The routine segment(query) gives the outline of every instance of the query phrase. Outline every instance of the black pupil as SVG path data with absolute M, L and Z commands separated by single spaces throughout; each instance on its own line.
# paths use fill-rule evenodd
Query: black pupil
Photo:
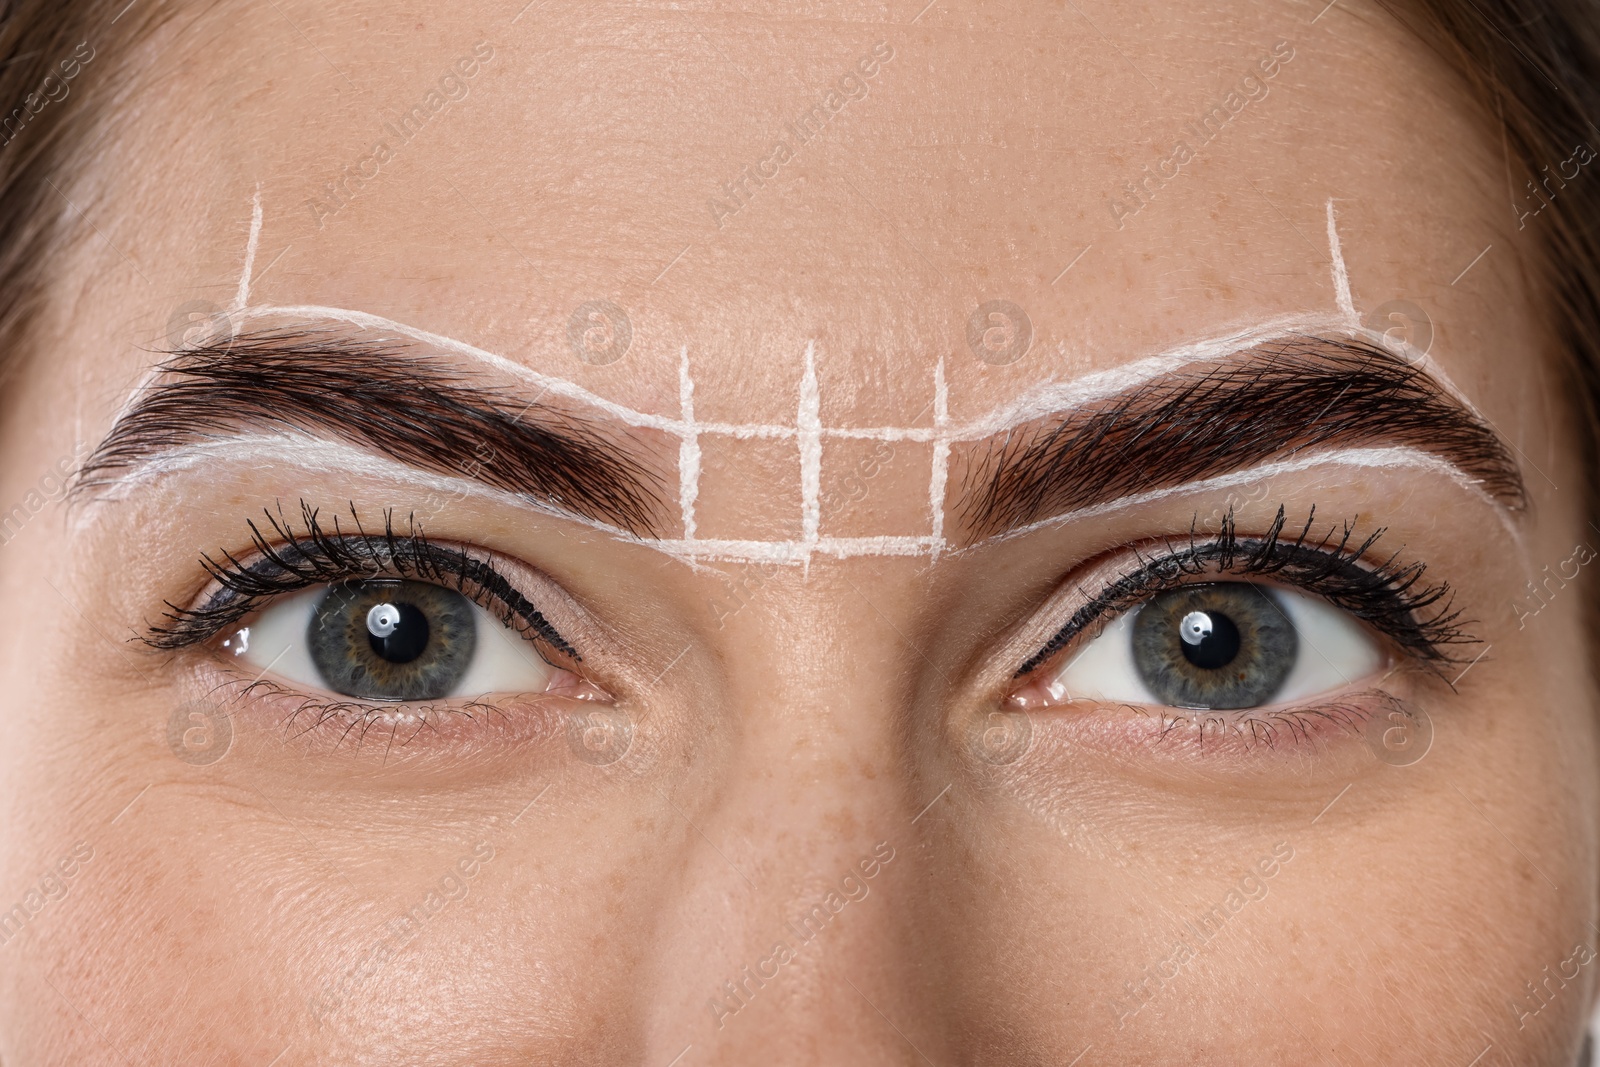
M 1218 611 L 1195 611 L 1185 616 L 1180 623 L 1180 645 L 1185 659 L 1195 667 L 1212 670 L 1227 666 L 1238 656 L 1242 645 L 1239 629 L 1230 617 Z
M 430 628 L 425 614 L 412 603 L 387 603 L 374 610 L 375 615 L 368 615 L 368 640 L 374 653 L 390 663 L 409 663 L 421 656 L 427 647 L 430 634 Z M 386 636 L 379 636 L 382 631 L 388 631 Z

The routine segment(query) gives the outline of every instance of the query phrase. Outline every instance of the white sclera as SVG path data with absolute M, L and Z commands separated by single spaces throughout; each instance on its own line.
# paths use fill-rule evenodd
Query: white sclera
M 1386 657 L 1378 642 L 1353 616 L 1322 599 L 1279 587 L 1260 586 L 1283 610 L 1299 636 L 1295 662 L 1279 690 L 1265 704 L 1286 704 L 1307 700 L 1368 678 L 1383 668 Z M 1137 609 L 1124 613 L 1105 626 L 1100 635 L 1089 641 L 1050 681 L 1048 688 L 1053 699 L 1156 705 L 1161 704 L 1140 676 L 1134 659 L 1132 638 Z
M 475 604 L 470 604 L 477 640 L 471 663 L 455 687 L 441 698 L 470 698 L 495 693 L 538 693 L 547 690 L 557 670 L 538 654 L 531 642 Z M 336 693 L 323 678 L 311 656 L 307 635 L 319 603 L 328 591 L 326 586 L 308 589 L 282 599 L 260 612 L 250 625 L 248 649 L 238 659 L 286 682 Z

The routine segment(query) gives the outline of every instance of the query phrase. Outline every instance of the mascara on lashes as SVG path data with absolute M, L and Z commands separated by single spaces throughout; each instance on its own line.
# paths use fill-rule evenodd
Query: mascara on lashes
M 434 546 L 412 522 L 405 533 L 395 531 L 392 510 L 385 511 L 383 533 L 366 532 L 352 503 L 350 512 L 357 532 L 345 534 L 336 515 L 331 533 L 323 528 L 317 510 L 301 501 L 304 533 L 297 534 L 282 514 L 265 513 L 272 534 L 265 533 L 252 521 L 248 523 L 256 559 L 247 564 L 228 551 L 221 552 L 223 563 L 204 555 L 200 563 L 221 589 L 205 604 L 191 609 L 168 603 L 167 626 L 152 626 L 143 640 L 156 649 L 173 650 L 206 641 L 275 598 L 315 585 L 390 574 L 453 586 L 460 592 L 485 595 L 500 605 L 500 622 L 510 626 L 516 619 L 558 652 L 578 662 L 583 658 L 543 615 L 491 562 L 472 555 L 466 549 Z
M 1237 577 L 1272 576 L 1322 597 L 1378 629 L 1419 661 L 1435 668 L 1455 660 L 1450 647 L 1477 642 L 1464 629 L 1459 613 L 1451 608 L 1452 591 L 1447 582 L 1417 589 L 1427 567 L 1421 562 L 1399 565 L 1394 555 L 1373 568 L 1360 563 L 1386 531 L 1379 529 L 1355 546 L 1353 525 L 1333 528 L 1319 541 L 1311 541 L 1315 507 L 1298 535 L 1286 542 L 1282 537 L 1287 512 L 1281 505 L 1265 536 L 1245 539 L 1238 536 L 1231 507 L 1223 519 L 1218 537 L 1200 542 L 1191 526 L 1189 544 L 1150 559 L 1141 556 L 1141 567 L 1121 576 L 1073 613 L 1067 623 L 1013 674 L 1017 679 L 1033 672 L 1067 646 L 1098 618 L 1130 608 L 1148 595 L 1182 584 L 1184 579 L 1215 573 L 1210 568 Z

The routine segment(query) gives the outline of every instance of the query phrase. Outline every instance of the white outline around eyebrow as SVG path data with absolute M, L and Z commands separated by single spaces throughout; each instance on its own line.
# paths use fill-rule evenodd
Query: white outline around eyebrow
M 1521 545 L 1522 533 L 1510 516 L 1473 478 L 1445 459 L 1411 446 L 1335 449 L 1259 465 L 1171 487 L 1130 494 L 1102 504 L 1063 513 L 959 547 L 935 542 L 931 536 L 820 537 L 813 543 L 798 541 L 713 540 L 693 538 L 650 539 L 616 526 L 462 477 L 430 474 L 355 445 L 308 435 L 288 433 L 280 435 L 243 435 L 177 446 L 135 466 L 104 499 L 115 499 L 138 486 L 169 474 L 218 461 L 266 461 L 335 474 L 356 474 L 413 485 L 423 490 L 533 511 L 590 528 L 613 539 L 650 548 L 685 563 L 722 562 L 805 564 L 815 553 L 840 559 L 861 556 L 919 557 L 940 552 L 955 556 L 1043 530 L 1194 492 L 1215 491 L 1326 466 L 1374 469 L 1418 469 L 1441 475 L 1492 508 L 1510 535 Z
M 1022 536 L 1040 530 L 1105 515 L 1129 507 L 1150 503 L 1196 491 L 1211 491 L 1245 485 L 1275 476 L 1298 473 L 1326 465 L 1376 469 L 1417 469 L 1439 474 L 1490 507 L 1499 518 L 1507 533 L 1519 546 L 1524 543 L 1523 532 L 1514 522 L 1511 514 L 1474 478 L 1452 462 L 1432 453 L 1410 446 L 1382 446 L 1332 449 L 1261 464 L 1169 487 L 1128 494 L 1111 501 L 1069 511 L 990 536 L 973 545 L 955 549 L 952 554 L 961 554 L 976 548 Z
M 1430 357 L 1362 326 L 1353 306 L 1332 200 L 1327 201 L 1328 236 L 1337 314 L 1285 316 L 1249 328 L 1184 344 L 1153 356 L 1063 382 L 1046 382 L 980 417 L 957 424 L 950 423 L 943 356 L 935 364 L 933 384 L 934 425 L 930 427 L 831 427 L 821 424 L 814 341 L 808 343 L 794 424 L 701 423 L 694 420 L 694 388 L 687 345 L 681 350 L 679 414 L 675 417 L 641 412 L 477 346 L 370 313 L 317 305 L 249 305 L 252 270 L 263 221 L 259 187 L 253 200 L 250 233 L 235 304 L 226 313 L 235 331 L 257 319 L 322 320 L 397 335 L 477 362 L 549 393 L 585 404 L 629 426 L 659 430 L 679 438 L 679 496 L 685 536 L 675 539 L 647 539 L 612 525 L 457 478 L 426 475 L 356 447 L 300 434 L 242 436 L 175 447 L 149 458 L 127 472 L 130 484 L 222 456 L 288 459 L 314 469 L 362 471 L 527 507 L 585 525 L 623 541 L 649 546 L 683 562 L 772 562 L 807 565 L 813 556 L 932 556 L 953 550 L 944 537 L 944 497 L 951 444 L 987 438 L 1041 418 L 1060 416 L 1186 366 L 1217 362 L 1264 343 L 1318 332 L 1341 331 L 1381 344 L 1429 372 L 1438 386 L 1475 416 L 1477 410 Z M 820 469 L 822 442 L 827 438 L 933 443 L 929 493 L 930 533 L 925 536 L 826 537 L 821 534 Z M 699 486 L 701 437 L 797 439 L 800 462 L 802 539 L 779 541 L 698 538 L 694 512 Z M 1331 450 L 1142 493 L 1043 520 L 955 550 L 961 552 L 1028 532 L 1195 490 L 1223 488 L 1321 465 L 1424 469 L 1440 473 L 1489 502 L 1520 543 L 1520 533 L 1490 496 L 1459 466 L 1419 449 L 1404 447 Z M 118 416 L 118 422 L 161 373 L 156 370 L 136 389 Z

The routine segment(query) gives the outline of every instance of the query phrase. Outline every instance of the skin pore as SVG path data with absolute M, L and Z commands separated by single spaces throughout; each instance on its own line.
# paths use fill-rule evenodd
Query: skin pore
M 0 948 L 0 1059 L 31 1063 L 1033 1063 L 1572 1063 L 1594 998 L 1600 767 L 1581 582 L 1592 544 L 1574 426 L 1497 137 L 1424 45 L 1368 4 L 827 5 L 806 9 L 567 4 L 315 5 L 283 0 L 193 13 L 123 56 L 101 50 L 73 97 L 106 108 L 117 135 L 60 181 L 66 234 L 26 369 L 6 392 L 0 502 L 23 501 L 61 456 L 90 463 L 69 501 L 38 510 L 0 548 L 0 675 L 8 680 L 0 776 L 0 908 L 24 907 Z M 1263 717 L 1051 696 L 1063 655 L 1017 676 L 1084 608 L 1170 556 L 1169 571 L 1226 578 L 1271 541 L 1279 569 L 1252 577 L 1351 614 L 1384 663 Z M 286 545 L 365 569 L 473 590 L 519 650 L 543 640 L 526 689 L 361 712 L 297 679 L 262 637 L 275 603 L 237 572 Z M 1268 441 L 1272 413 L 1237 403 L 1133 465 L 1143 433 L 1069 480 L 1062 472 L 1097 438 L 1077 423 L 1154 381 L 1179 419 L 1211 388 L 1262 391 L 1262 360 L 1308 369 L 1344 343 L 1388 378 L 1315 406 L 1301 427 L 1353 426 L 1345 437 Z M 1422 604 L 1392 612 L 1349 571 L 1282 554 L 1367 546 L 1358 558 Z M 1370 316 L 1392 300 L 1426 310 L 1428 350 L 1383 347 Z M 94 97 L 93 76 L 120 63 L 135 77 L 137 108 Z M 1432 741 L 1415 761 L 1371 741 L 1425 723 Z M 1025 313 L 1031 342 L 1013 347 L 1017 319 L 973 318 L 991 300 Z M 1070 632 L 1069 653 L 1116 629 L 1107 614 Z M 220 757 L 185 747 L 194 728 L 229 735 Z M 1033 447 L 1045 460 L 1008 483 L 995 472 Z

